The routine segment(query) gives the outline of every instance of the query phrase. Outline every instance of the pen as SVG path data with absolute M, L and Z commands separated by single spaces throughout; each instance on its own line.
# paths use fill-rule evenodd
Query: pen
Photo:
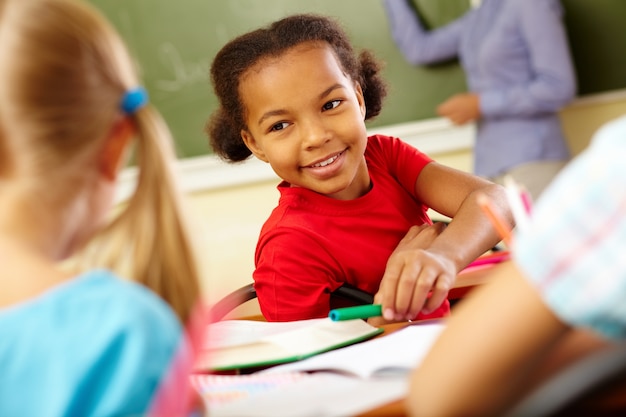
M 355 319 L 364 319 L 372 317 L 382 316 L 382 306 L 379 304 L 370 304 L 366 305 L 352 307 L 340 308 L 329 311 L 329 318 L 333 321 L 341 321 Z
M 529 211 L 530 209 L 528 205 L 530 202 L 527 197 L 529 197 L 519 186 L 512 177 L 506 176 L 504 180 L 506 197 L 514 217 L 516 224 L 517 230 L 526 230 L 529 219 Z
M 479 194 L 477 200 L 478 204 L 490 220 L 500 236 L 509 247 L 512 239 L 511 234 L 511 230 L 507 226 L 503 219 L 498 214 L 494 208 L 493 205 L 487 196 L 483 194 Z

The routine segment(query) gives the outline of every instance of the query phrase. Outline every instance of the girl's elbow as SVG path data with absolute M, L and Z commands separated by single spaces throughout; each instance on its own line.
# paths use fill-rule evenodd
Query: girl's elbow
M 493 183 L 483 188 L 480 192 L 488 196 L 491 202 L 496 206 L 500 216 L 505 219 L 509 227 L 513 228 L 515 224 L 512 211 L 507 198 L 507 194 L 506 190 L 504 186 L 496 183 Z M 475 197 L 478 199 L 478 196 Z
M 494 202 L 500 204 L 506 204 L 507 200 L 505 187 L 502 185 L 494 182 L 490 182 L 490 183 L 486 185 L 478 190 L 481 193 L 486 195 Z

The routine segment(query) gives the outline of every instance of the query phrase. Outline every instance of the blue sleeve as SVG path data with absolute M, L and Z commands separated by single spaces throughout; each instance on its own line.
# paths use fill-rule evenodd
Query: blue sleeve
M 407 0 L 384 0 L 383 4 L 387 15 L 392 36 L 398 48 L 410 64 L 415 65 L 430 64 L 457 57 L 465 16 L 433 31 L 425 30 L 414 10 Z
M 508 12 L 515 14 L 514 18 L 518 20 L 520 33 L 527 46 L 529 63 L 533 74 L 528 83 L 511 84 L 509 88 L 492 89 L 480 93 L 481 112 L 486 117 L 511 116 L 529 116 L 557 111 L 569 102 L 576 94 L 576 80 L 564 26 L 561 19 L 562 9 L 558 1 L 534 0 L 511 1 Z

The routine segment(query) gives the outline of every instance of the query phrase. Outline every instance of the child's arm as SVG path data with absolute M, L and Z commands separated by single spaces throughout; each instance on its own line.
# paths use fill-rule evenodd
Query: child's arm
M 430 241 L 419 235 L 415 238 L 419 241 L 413 245 L 399 245 L 389 259 L 375 300 L 383 305 L 384 318 L 388 320 L 412 319 L 420 312 L 429 313 L 438 307 L 444 300 L 455 281 L 458 272 L 476 258 L 491 248 L 502 239 L 480 207 L 477 201 L 479 195 L 484 194 L 491 200 L 501 216 L 507 221 L 509 228 L 513 226 L 512 216 L 507 203 L 503 187 L 473 175 L 441 165 L 432 161 L 421 172 L 416 182 L 416 193 L 419 199 L 434 210 L 453 219 L 449 225 L 435 238 Z
M 491 248 L 502 239 L 478 203 L 478 196 L 482 194 L 488 197 L 495 209 L 506 222 L 508 227 L 514 228 L 514 221 L 503 187 L 474 175 L 439 164 L 434 161 L 424 167 L 416 182 L 416 193 L 420 200 L 435 211 L 452 219 L 447 228 L 429 248 L 430 251 L 441 253 L 453 261 L 458 270 L 463 268 L 476 258 Z
M 494 270 L 490 282 L 470 295 L 458 308 L 448 322 L 447 326 L 423 362 L 414 372 L 407 404 L 413 416 L 435 416 L 442 417 L 455 415 L 474 416 L 494 415 L 515 398 L 525 393 L 529 383 L 541 367 L 539 363 L 562 341 L 567 341 L 566 335 L 571 334 L 568 327 L 560 321 L 542 301 L 534 288 L 525 280 L 520 271 L 512 262 L 507 262 Z

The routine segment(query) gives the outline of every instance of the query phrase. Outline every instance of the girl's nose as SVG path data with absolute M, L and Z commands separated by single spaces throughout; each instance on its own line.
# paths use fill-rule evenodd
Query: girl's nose
M 301 135 L 303 148 L 309 149 L 318 147 L 322 145 L 328 141 L 331 137 L 329 129 L 319 120 L 313 119 L 301 124 Z

